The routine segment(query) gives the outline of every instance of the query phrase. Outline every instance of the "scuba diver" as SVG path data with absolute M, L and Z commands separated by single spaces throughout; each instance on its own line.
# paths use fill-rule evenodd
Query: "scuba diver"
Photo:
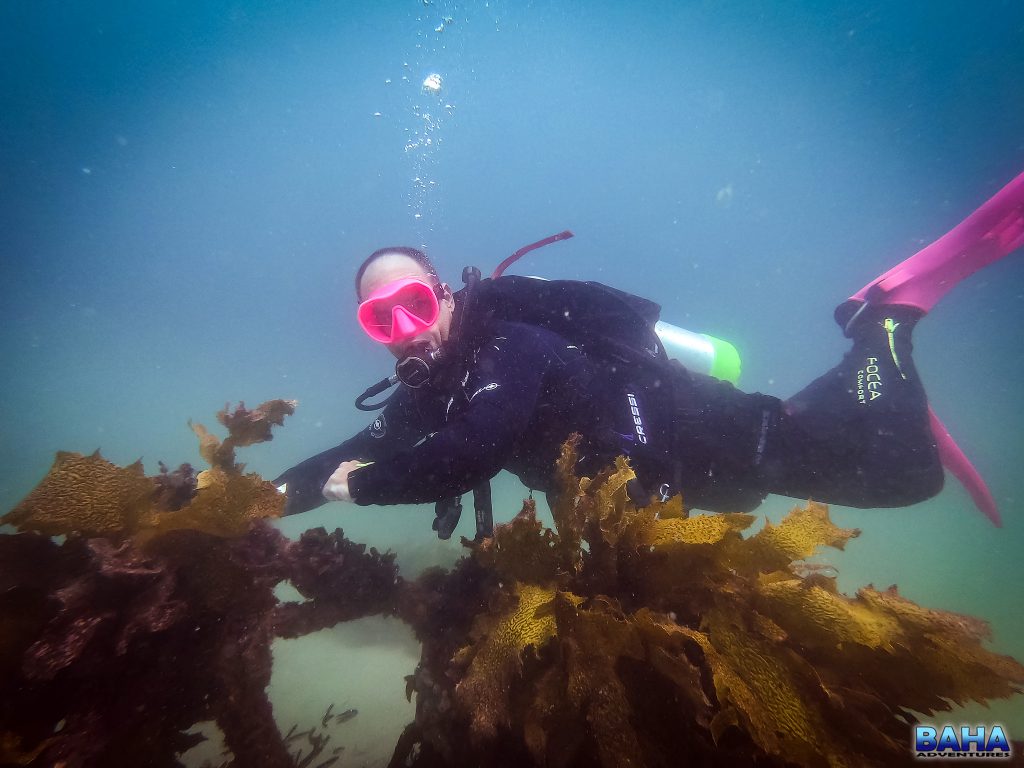
M 788 400 L 739 390 L 729 382 L 670 359 L 657 304 L 600 284 L 501 275 L 507 265 L 529 250 L 572 235 L 565 231 L 515 252 L 486 280 L 471 266 L 464 271 L 465 288 L 453 292 L 422 251 L 405 247 L 384 248 L 367 257 L 356 274 L 357 318 L 362 331 L 397 357 L 396 373 L 368 390 L 356 402 L 361 409 L 384 408 L 371 424 L 352 438 L 289 469 L 273 482 L 287 495 L 286 514 L 300 513 L 334 499 L 363 505 L 436 502 L 434 528 L 443 539 L 451 535 L 460 514 L 462 494 L 473 490 L 478 538 L 491 534 L 489 479 L 506 468 L 532 490 L 556 492 L 555 463 L 565 439 L 579 433 L 577 475 L 592 475 L 625 454 L 637 476 L 628 493 L 637 504 L 682 493 L 686 507 L 715 511 L 750 511 L 770 493 L 860 508 L 906 506 L 932 497 L 942 489 L 944 465 L 964 484 L 981 510 L 998 526 L 999 512 L 982 479 L 929 407 L 911 355 L 913 326 L 960 280 L 1024 245 L 1024 177 L 1023 173 L 949 233 L 864 287 L 837 308 L 834 317 L 853 346 L 840 363 Z M 364 404 L 396 383 L 399 388 L 381 405 Z M 728 357 L 728 346 L 712 345 L 711 356 Z

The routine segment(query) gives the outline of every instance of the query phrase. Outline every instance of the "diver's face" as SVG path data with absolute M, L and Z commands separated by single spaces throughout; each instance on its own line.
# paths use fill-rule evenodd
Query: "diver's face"
M 431 286 L 437 282 L 414 260 L 403 254 L 384 255 L 373 261 L 364 273 L 359 286 L 359 299 L 363 300 L 379 289 L 398 280 L 409 278 L 421 280 Z M 435 322 L 413 337 L 383 345 L 397 358 L 405 357 L 410 347 L 426 342 L 435 350 L 448 339 L 454 307 L 454 302 L 450 292 L 446 290 L 446 297 L 439 302 L 439 313 Z

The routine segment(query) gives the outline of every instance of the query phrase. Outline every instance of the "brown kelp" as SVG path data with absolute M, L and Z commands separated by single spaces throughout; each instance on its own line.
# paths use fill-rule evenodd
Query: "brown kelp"
M 230 432 L 223 442 L 200 424 L 191 425 L 200 441 L 200 454 L 212 467 L 196 476 L 188 464 L 169 474 L 162 462 L 160 476 L 146 477 L 140 460 L 122 469 L 102 458 L 98 451 L 89 456 L 59 451 L 49 473 L 31 493 L 0 520 L 21 530 L 49 535 L 100 536 L 118 540 L 133 536 L 145 539 L 177 529 L 200 530 L 216 536 L 243 536 L 252 521 L 281 516 L 284 501 L 273 486 L 254 473 L 244 474 L 244 465 L 235 464 L 235 448 L 271 439 L 271 426 L 282 424 L 285 416 L 294 412 L 296 401 L 272 400 L 250 411 L 242 403 L 232 412 L 227 405 L 216 417 Z
M 237 765 L 292 766 L 297 762 L 276 726 L 265 690 L 271 674 L 270 642 L 278 635 L 291 637 L 347 619 L 387 610 L 400 584 L 392 557 L 346 541 L 341 531 L 313 530 L 292 543 L 265 522 L 281 513 L 283 500 L 271 485 L 234 462 L 234 448 L 270 438 L 269 428 L 295 407 L 290 401 L 271 401 L 250 412 L 243 407 L 217 414 L 230 433 L 223 442 L 197 425 L 203 455 L 213 466 L 197 476 L 188 465 L 147 478 L 139 463 L 121 469 L 95 455 L 59 454 L 50 472 L 29 496 L 1 520 L 19 528 L 19 534 L 0 536 L 0 765 L 125 766 L 178 766 L 177 755 L 203 737 L 185 733 L 197 722 L 216 720 Z M 280 606 L 272 590 L 287 579 L 308 601 Z M 62 544 L 48 537 L 63 534 Z
M 843 547 L 859 531 L 836 528 L 822 505 L 811 503 L 746 539 L 741 533 L 753 523 L 752 515 L 687 516 L 679 498 L 637 509 L 625 491 L 634 474 L 624 460 L 594 479 L 574 477 L 575 451 L 570 442 L 559 459 L 562 493 L 553 509 L 555 531 L 540 525 L 531 501 L 513 521 L 497 528 L 493 539 L 472 546 L 473 565 L 464 562 L 449 578 L 433 574 L 417 607 L 446 593 L 463 602 L 450 611 L 435 605 L 450 621 L 446 632 L 439 634 L 417 614 L 405 616 L 422 629 L 423 659 L 408 688 L 417 693 L 417 721 L 405 732 L 392 765 L 656 766 L 667 765 L 896 765 L 912 762 L 908 741 L 915 712 L 929 714 L 968 700 L 983 702 L 1022 691 L 1024 666 L 983 648 L 987 625 L 970 617 L 922 608 L 890 589 L 862 588 L 853 599 L 838 592 L 834 579 L 799 564 L 823 546 Z
M 488 541 L 466 544 L 472 551 L 449 572 L 431 569 L 412 584 L 400 579 L 393 558 L 318 528 L 291 543 L 266 522 L 281 513 L 282 499 L 272 486 L 236 462 L 234 449 L 267 439 L 295 403 L 276 401 L 217 414 L 230 436 L 223 441 L 195 425 L 208 470 L 197 474 L 188 464 L 147 478 L 140 464 L 119 468 L 97 455 L 59 454 L 50 474 L 3 520 L 20 533 L 0 536 L 0 765 L 169 766 L 202 736 L 188 733 L 197 722 L 217 721 L 235 766 L 327 766 L 342 754 L 320 729 L 280 734 L 267 697 L 273 637 L 293 637 L 373 613 L 394 613 L 412 625 L 423 644 L 421 663 L 407 679 L 407 693 L 417 695 L 417 714 L 395 748 L 393 766 L 672 766 L 893 765 L 911 761 L 908 737 L 915 712 L 929 714 L 969 700 L 982 702 L 1022 691 L 1024 666 L 984 649 L 988 627 L 978 619 L 923 608 L 888 590 L 865 587 L 853 599 L 838 592 L 834 576 L 802 562 L 824 546 L 842 547 L 859 532 L 833 526 L 824 507 L 813 503 L 745 538 L 753 515 L 688 516 L 679 497 L 638 508 L 625 491 L 634 474 L 625 460 L 593 478 L 574 477 L 575 442 L 566 443 L 557 467 L 562 491 L 553 507 L 554 530 L 540 524 L 532 500 Z M 306 601 L 280 604 L 273 589 L 289 581 Z M 328 710 L 321 725 L 354 717 Z

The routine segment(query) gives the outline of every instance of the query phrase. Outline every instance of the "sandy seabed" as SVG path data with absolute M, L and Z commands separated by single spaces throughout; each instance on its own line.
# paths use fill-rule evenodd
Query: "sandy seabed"
M 276 640 L 273 646 L 274 665 L 271 683 L 268 691 L 279 727 L 285 732 L 295 723 L 300 731 L 320 724 L 328 707 L 333 704 L 332 715 L 338 715 L 351 709 L 359 713 L 342 723 L 332 721 L 323 732 L 332 737 L 321 757 L 326 760 L 335 748 L 343 747 L 338 765 L 348 768 L 371 768 L 388 764 L 402 729 L 414 719 L 414 702 L 406 701 L 404 677 L 413 672 L 419 659 L 420 647 L 407 626 L 397 619 L 377 616 L 346 623 L 293 640 Z M 209 739 L 182 756 L 183 763 L 190 768 L 198 768 L 207 761 L 218 766 L 222 760 L 223 741 L 216 727 L 211 723 L 198 727 Z M 303 746 L 308 751 L 306 743 L 297 741 L 293 747 Z

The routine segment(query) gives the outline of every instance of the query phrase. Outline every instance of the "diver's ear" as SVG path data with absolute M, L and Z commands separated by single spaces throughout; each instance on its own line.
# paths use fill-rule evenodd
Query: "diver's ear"
M 454 301 L 453 293 L 450 287 L 447 283 L 442 283 L 440 287 L 443 291 L 442 300 L 447 303 Z

